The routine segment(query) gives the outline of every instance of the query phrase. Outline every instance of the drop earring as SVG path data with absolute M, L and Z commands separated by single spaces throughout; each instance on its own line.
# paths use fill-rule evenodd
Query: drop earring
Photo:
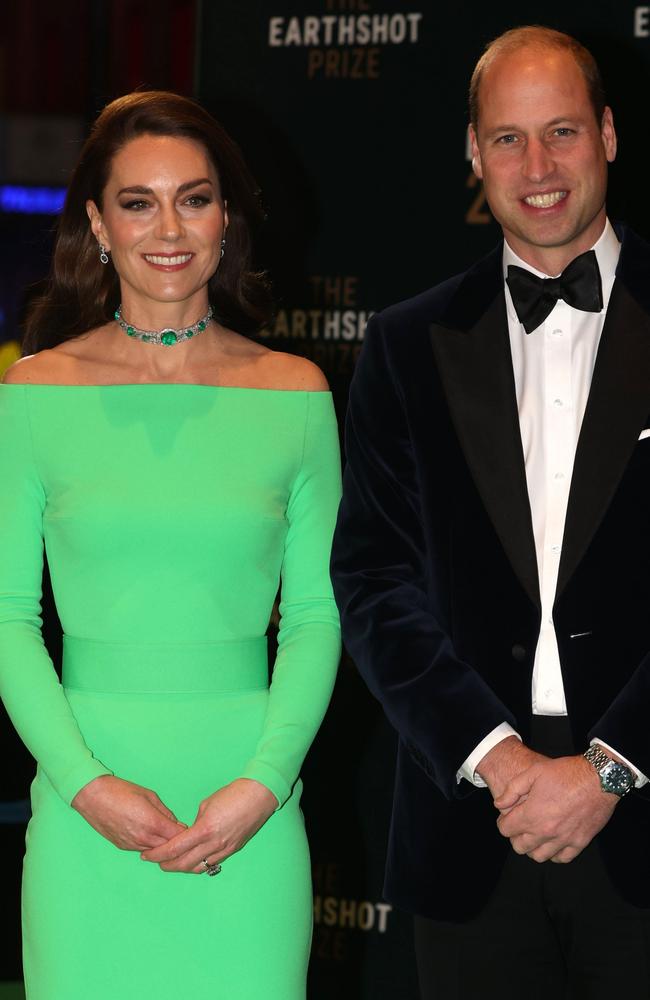
M 99 246 L 99 258 L 102 264 L 108 264 L 109 260 L 108 254 L 104 245 L 100 243 Z
M 223 259 L 225 251 L 225 247 L 226 243 L 225 237 L 221 239 L 220 248 L 220 258 Z

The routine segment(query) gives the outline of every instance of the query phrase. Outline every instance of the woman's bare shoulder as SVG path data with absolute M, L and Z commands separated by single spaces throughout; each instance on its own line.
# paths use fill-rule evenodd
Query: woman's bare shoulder
M 62 342 L 49 349 L 44 349 L 35 354 L 21 358 L 8 368 L 4 375 L 3 382 L 10 384 L 26 384 L 69 385 L 84 384 L 88 382 L 88 367 L 95 359 L 97 341 L 105 328 L 101 327 L 90 331 L 86 334 Z
M 308 359 L 297 355 L 273 350 L 244 336 L 229 330 L 222 330 L 222 344 L 226 363 L 222 370 L 222 376 L 227 380 L 231 377 L 236 384 L 251 387 L 290 391 L 329 391 L 328 382 L 320 368 Z
M 71 368 L 69 356 L 55 349 L 43 350 L 35 354 L 21 358 L 9 367 L 4 374 L 2 381 L 6 384 L 62 384 L 70 381 Z
M 313 391 L 328 391 L 329 387 L 326 377 L 320 368 L 307 358 L 287 353 L 269 350 L 266 362 L 270 383 L 269 387 L 286 390 Z

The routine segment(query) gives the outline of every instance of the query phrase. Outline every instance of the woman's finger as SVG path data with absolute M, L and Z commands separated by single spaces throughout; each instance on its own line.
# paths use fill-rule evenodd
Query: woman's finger
M 204 844 L 180 858 L 176 858 L 168 862 L 161 862 L 160 867 L 163 871 L 170 872 L 200 873 L 207 871 L 202 861 L 207 860 L 209 864 L 218 864 L 227 858 L 231 852 L 216 852 L 210 848 L 209 844 Z
M 156 793 L 152 792 L 151 804 L 162 814 L 176 823 L 180 822 L 171 809 L 169 809 Z M 187 824 L 181 824 L 186 828 Z
M 228 855 L 223 856 L 217 855 L 209 855 L 205 860 L 209 866 L 220 866 L 223 861 L 227 860 Z M 196 874 L 208 874 L 208 870 L 205 866 L 202 859 L 200 863 L 192 869 L 192 872 Z
M 194 826 L 186 828 L 172 836 L 165 844 L 142 853 L 142 859 L 156 863 L 167 862 L 178 858 L 195 848 L 202 842 L 204 834 Z

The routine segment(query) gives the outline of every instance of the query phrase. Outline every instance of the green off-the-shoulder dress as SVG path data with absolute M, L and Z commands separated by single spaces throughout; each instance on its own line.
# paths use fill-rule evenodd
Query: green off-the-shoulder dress
M 340 487 L 338 438 L 330 393 L 173 384 L 58 386 L 0 385 L 0 692 L 17 730 L 38 762 L 24 868 L 23 911 L 25 980 L 29 1000 L 293 1000 L 303 999 L 311 930 L 310 860 L 301 815 L 299 769 L 328 704 L 339 655 L 339 627 L 328 574 L 329 551 Z M 80 787 L 107 772 L 154 790 L 180 820 L 191 824 L 202 799 L 238 776 L 259 780 L 277 796 L 279 808 L 242 850 L 225 861 L 219 876 L 167 873 L 106 841 L 69 805 Z M 40 637 L 40 605 L 43 541 L 64 636 L 63 680 L 61 685 Z M 279 643 L 270 685 L 265 634 L 281 580 Z

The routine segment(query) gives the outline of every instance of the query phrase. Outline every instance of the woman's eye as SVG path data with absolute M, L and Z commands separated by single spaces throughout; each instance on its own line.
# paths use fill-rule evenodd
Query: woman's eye
M 211 199 L 205 195 L 191 195 L 186 202 L 190 207 L 202 207 L 210 203 Z
M 149 207 L 149 203 L 140 199 L 136 199 L 124 203 L 120 206 L 124 209 L 134 211 L 139 211 Z

